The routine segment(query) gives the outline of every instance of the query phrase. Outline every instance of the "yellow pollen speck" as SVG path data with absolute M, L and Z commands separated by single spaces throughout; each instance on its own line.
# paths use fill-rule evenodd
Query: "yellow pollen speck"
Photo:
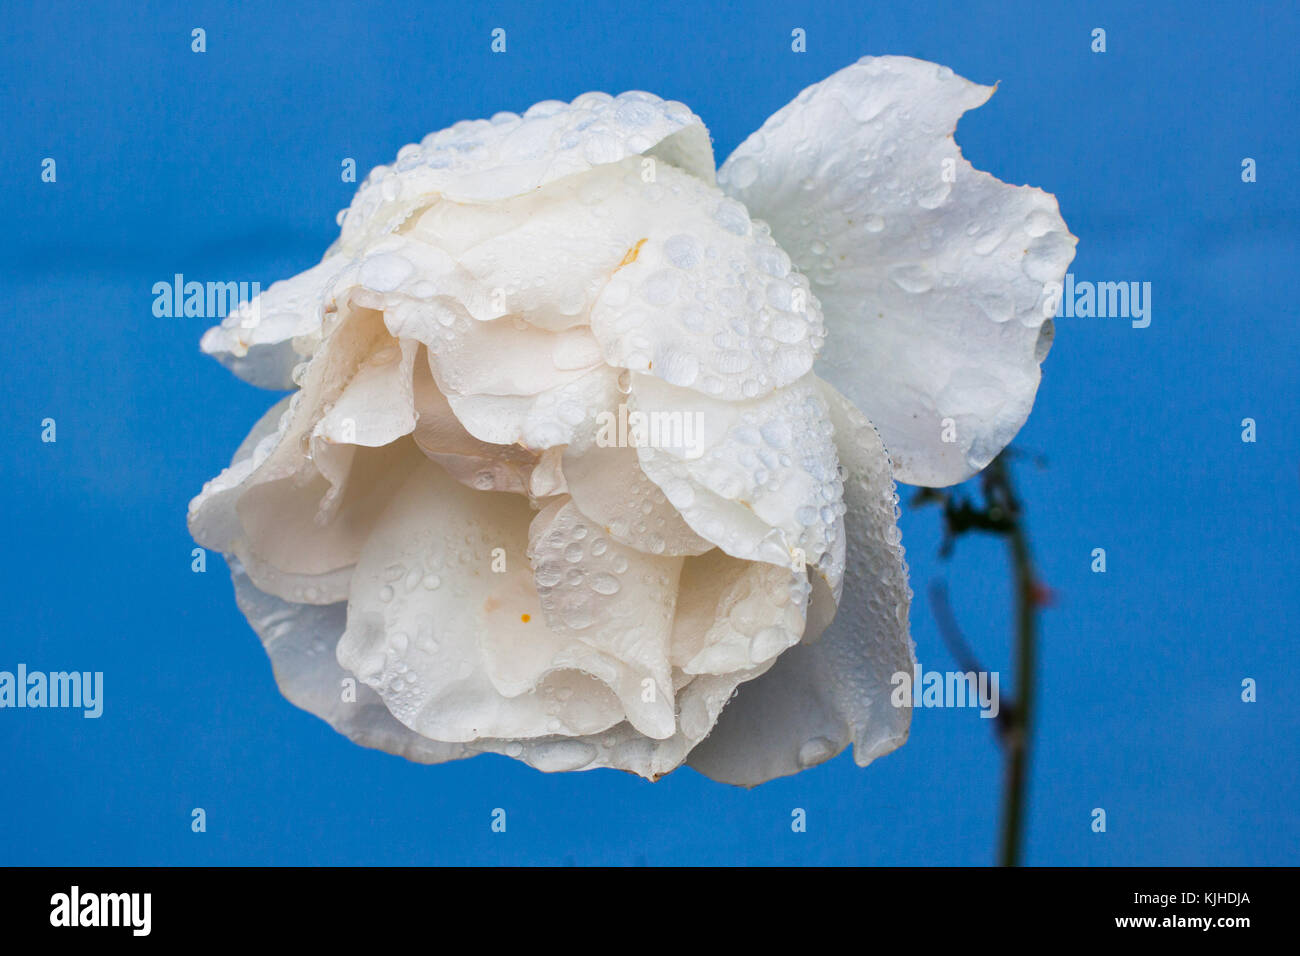
M 531 616 L 526 613 L 521 614 L 521 622 L 527 623 L 531 620 Z
M 637 241 L 635 245 L 629 249 L 615 270 L 619 269 L 636 261 L 638 257 L 640 248 L 647 241 L 648 237 L 644 237 Z

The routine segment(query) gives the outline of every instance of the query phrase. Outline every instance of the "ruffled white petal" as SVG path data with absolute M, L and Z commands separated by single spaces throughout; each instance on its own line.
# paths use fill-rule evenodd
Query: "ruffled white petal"
M 799 568 L 819 561 L 833 546 L 841 510 L 841 491 L 836 455 L 824 401 L 811 377 L 754 401 L 724 402 L 666 384 L 651 376 L 633 375 L 629 405 L 652 421 L 657 414 L 675 421 L 698 421 L 700 438 L 694 447 L 684 448 L 646 444 L 636 449 L 643 469 L 696 533 L 734 557 Z
M 1075 241 L 1062 221 L 1055 197 L 1035 188 L 1010 186 L 970 166 L 951 137 L 961 113 L 982 104 L 993 92 L 936 65 L 904 57 L 868 57 L 807 89 L 774 115 L 736 150 L 719 172 L 719 184 L 769 223 L 775 236 L 810 280 L 823 306 L 831 344 L 819 362 L 819 373 L 845 393 L 880 430 L 900 481 L 937 486 L 959 482 L 984 467 L 1015 436 L 1031 408 L 1053 329 L 1043 310 L 1073 257 Z
M 281 571 L 302 575 L 325 575 L 356 563 L 375 523 L 406 476 L 422 457 L 408 440 L 372 449 L 346 448 L 347 460 L 339 466 L 345 478 L 332 483 L 320 471 L 304 469 L 298 476 L 251 484 L 240 497 L 236 509 L 243 534 L 240 544 Z
M 586 328 L 539 329 L 504 311 L 493 293 L 470 275 L 445 252 L 415 235 L 388 236 L 336 277 L 326 296 L 327 307 L 338 305 L 341 317 L 365 309 L 381 316 L 388 333 L 400 341 L 411 340 L 427 346 L 427 363 L 451 410 L 469 434 L 483 442 L 498 445 L 519 444 L 535 452 L 562 445 L 585 447 L 594 439 L 598 414 L 617 405 L 617 371 L 602 363 L 599 345 Z M 339 320 L 332 328 L 343 330 L 347 323 Z
M 644 553 L 662 555 L 696 555 L 712 549 L 713 544 L 697 535 L 668 501 L 662 490 L 644 474 L 635 448 L 594 446 L 579 453 L 565 453 L 562 460 L 564 486 L 579 509 L 605 529 L 612 539 Z
M 679 725 L 671 736 L 661 739 L 644 736 L 630 722 L 623 722 L 603 733 L 586 737 L 547 736 L 530 740 L 502 741 L 479 741 L 474 746 L 479 750 L 499 753 L 522 761 L 542 772 L 561 772 L 610 768 L 626 771 L 654 781 L 679 767 L 693 748 L 708 732 L 740 682 L 770 666 L 764 665 L 753 672 L 728 674 L 724 676 L 706 675 L 694 679 L 677 694 L 681 717 Z
M 428 458 L 440 464 L 455 479 L 476 490 L 528 494 L 533 484 L 532 477 L 539 458 L 518 445 L 491 444 L 474 437 L 463 426 L 434 382 L 427 360 L 422 354 L 415 362 L 414 387 L 417 422 L 413 435 L 416 444 Z M 547 488 L 542 493 L 553 493 Z
M 350 253 L 397 229 L 411 214 L 438 197 L 461 203 L 487 203 L 525 194 L 557 180 L 641 154 L 656 156 L 712 184 L 714 171 L 711 145 L 704 123 L 684 105 L 641 92 L 630 92 L 614 97 L 601 93 L 586 93 L 568 104 L 550 101 L 533 106 L 522 116 L 501 112 L 489 120 L 463 121 L 401 149 L 392 167 L 378 166 L 360 186 L 347 212 L 338 244 Z
M 600 576 L 616 572 L 595 559 L 594 535 L 584 536 L 590 547 L 574 562 L 568 546 L 579 540 L 570 524 L 560 530 L 565 541 L 552 553 L 546 513 L 536 516 L 531 544 L 528 525 L 535 516 L 522 496 L 477 493 L 454 481 L 428 461 L 417 469 L 375 525 L 354 573 L 347 630 L 337 649 L 339 662 L 378 692 L 398 721 L 426 736 L 441 740 L 468 742 L 488 738 L 524 739 L 550 734 L 585 736 L 606 731 L 627 717 L 642 729 L 663 734 L 658 715 L 668 708 L 667 733 L 671 733 L 671 682 L 660 688 L 659 703 L 639 699 L 645 673 L 660 679 L 654 665 L 656 644 L 666 647 L 676 585 L 675 559 L 646 558 L 619 581 L 626 593 L 619 602 Z M 533 580 L 547 581 L 552 560 L 564 565 L 555 585 L 540 592 Z M 567 629 L 547 626 L 552 615 L 563 616 Z
M 571 383 L 602 363 L 599 347 L 587 328 L 575 328 L 553 333 L 533 328 L 521 319 L 506 317 L 486 322 L 463 318 L 449 329 L 447 336 L 430 351 L 430 364 L 440 388 L 447 395 L 510 395 L 533 396 Z
M 479 394 L 446 396 L 450 407 L 469 433 L 483 441 L 502 445 L 517 444 L 533 452 L 565 445 L 584 449 L 594 443 L 602 413 L 613 408 L 620 397 L 617 370 L 600 365 L 568 383 L 536 395 L 522 396 Z
M 631 724 L 647 737 L 664 738 L 674 734 L 674 695 L 669 653 L 682 557 L 647 555 L 603 536 L 601 528 L 564 497 L 551 503 L 535 517 L 530 530 L 528 556 L 534 570 L 535 590 L 550 631 L 594 648 L 619 666 L 601 677 L 617 694 Z
M 340 602 L 327 605 L 295 604 L 262 592 L 253 584 L 238 560 L 231 566 L 238 606 L 262 641 L 281 692 L 292 704 L 317 716 L 357 744 L 395 754 L 417 762 L 432 764 L 476 755 L 463 744 L 442 742 L 421 736 L 396 721 L 375 691 L 360 684 L 336 662 L 334 648 L 346 625 L 346 605 Z
M 231 309 L 220 325 L 207 330 L 201 341 L 201 348 L 245 381 L 263 388 L 286 389 L 293 387 L 292 372 L 295 366 L 314 351 L 320 337 L 324 292 L 347 263 L 347 256 L 331 255 L 314 267 L 288 279 L 276 282 L 250 302 Z
M 716 550 L 687 560 L 682 573 L 682 584 L 674 627 L 671 663 L 686 675 L 756 675 L 755 667 L 769 664 L 779 654 L 800 641 L 804 628 L 809 588 L 806 574 L 786 567 L 737 559 Z
M 775 244 L 764 227 L 753 224 L 743 206 L 694 176 L 665 165 L 647 171 L 634 158 L 550 185 L 534 193 L 485 207 L 435 201 L 406 233 L 375 246 L 388 262 L 396 256 L 414 262 L 420 253 L 404 254 L 394 246 L 424 242 L 448 253 L 461 273 L 444 267 L 429 288 L 463 299 L 462 315 L 482 320 L 509 314 L 537 328 L 554 331 L 588 323 L 600 346 L 593 353 L 565 339 L 554 345 L 539 337 L 531 350 L 541 362 L 552 353 L 568 367 L 603 357 L 612 366 L 644 372 L 721 399 L 755 398 L 794 381 L 810 370 L 823 336 L 820 308 L 803 276 L 791 271 L 789 258 Z M 464 340 L 463 326 L 436 309 L 442 327 L 421 338 L 433 347 L 437 338 Z M 418 297 L 414 280 L 431 269 L 412 269 L 400 292 Z
M 416 420 L 413 395 L 413 375 L 418 343 L 405 340 L 391 345 L 386 345 L 366 357 L 336 400 L 329 405 L 311 433 L 322 445 L 345 444 L 372 447 L 388 444 L 413 431 Z
M 914 658 L 908 631 L 909 590 L 896 518 L 896 496 L 889 463 L 881 441 L 869 422 L 842 396 L 823 384 L 844 472 L 845 520 L 849 559 L 841 605 L 831 627 L 815 642 L 800 644 L 783 653 L 764 675 L 742 685 L 707 739 L 692 751 L 688 763 L 715 780 L 748 787 L 819 764 L 853 743 L 855 761 L 862 766 L 902 745 L 910 729 L 910 706 L 896 708 L 891 704 L 892 675 L 913 672 Z
M 789 257 L 775 245 L 766 228 L 753 224 L 745 207 L 712 186 L 667 167 L 648 185 L 631 172 L 625 187 L 636 200 L 630 215 L 640 233 L 600 293 L 591 310 L 591 326 L 609 364 L 658 377 L 668 383 L 723 400 L 753 399 L 796 381 L 810 370 L 824 337 L 821 309 L 803 276 L 791 271 Z
M 486 300 L 468 303 L 473 316 L 482 319 L 508 314 L 525 317 L 531 326 L 554 331 L 588 323 L 591 306 L 612 273 L 644 233 L 645 209 L 637 194 L 641 193 L 640 161 L 633 159 L 549 184 L 540 190 L 490 205 L 469 205 L 438 200 L 421 215 L 406 235 L 447 251 L 478 287 L 491 293 Z
M 675 692 L 676 725 L 671 735 L 660 739 L 648 736 L 626 721 L 602 733 L 572 739 L 553 735 L 525 741 L 478 741 L 474 747 L 505 754 L 546 772 L 614 768 L 656 780 L 680 766 L 692 749 L 708 734 L 738 686 L 763 674 L 783 650 L 798 642 L 803 620 L 803 602 L 806 591 L 802 574 L 795 575 L 772 566 L 741 561 L 716 551 L 684 560 L 671 640 Z M 720 648 L 712 661 L 719 667 L 735 666 L 727 673 L 688 673 L 681 666 L 693 661 L 703 663 L 708 647 Z
M 379 314 L 362 310 L 352 315 L 325 341 L 303 376 L 301 389 L 279 409 L 274 433 L 269 430 L 269 414 L 254 430 L 235 462 L 207 485 L 190 504 L 189 525 L 194 538 L 205 547 L 237 556 L 258 588 L 293 602 L 330 603 L 345 597 L 349 568 L 357 559 L 370 525 L 418 455 L 408 442 L 363 449 L 355 441 L 391 442 L 414 424 L 410 382 L 413 350 L 392 345 Z M 333 415 L 341 407 L 346 414 Z

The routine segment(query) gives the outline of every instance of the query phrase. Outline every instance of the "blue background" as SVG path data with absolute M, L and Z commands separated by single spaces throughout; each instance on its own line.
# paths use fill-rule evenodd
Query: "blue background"
M 687 768 L 654 785 L 613 771 L 547 776 L 495 755 L 432 768 L 357 747 L 280 697 L 261 647 L 237 610 L 221 558 L 192 574 L 185 504 L 221 466 L 274 396 L 240 383 L 197 349 L 206 320 L 153 318 L 151 285 L 172 277 L 273 281 L 317 262 L 354 187 L 339 180 L 340 159 L 354 156 L 361 174 L 433 129 L 544 99 L 640 88 L 686 102 L 709 123 L 719 159 L 803 87 L 871 52 L 922 56 L 1001 91 L 961 123 L 957 138 L 976 167 L 1053 191 L 1078 242 L 1077 279 L 1151 281 L 1154 319 L 1146 330 L 1119 319 L 1061 319 L 1034 414 L 1016 444 L 1047 457 L 1047 468 L 1018 470 L 1037 560 L 1059 603 L 1045 613 L 1026 860 L 1039 864 L 1274 864 L 1299 862 L 1296 696 L 1298 445 L 1295 277 L 1299 213 L 1295 4 L 1017 4 L 819 3 L 557 4 L 10 4 L 0 46 L 4 340 L 0 499 L 5 599 L 0 668 L 104 670 L 107 704 L 99 721 L 72 711 L 0 711 L 0 863 L 825 863 L 984 864 L 994 860 L 1002 760 L 989 724 L 970 710 L 917 710 L 907 746 L 861 771 L 847 757 L 747 792 L 714 784 Z M 952 669 L 923 592 L 940 575 L 979 657 L 1010 686 L 1010 579 L 999 543 L 964 539 L 951 563 L 937 562 L 938 514 L 906 511 L 902 524 L 916 591 L 912 628 L 923 667 Z M 507 28 L 508 54 L 489 52 L 489 32 Z M 489 832 L 492 808 L 508 809 L 508 833 Z M 1108 573 L 1090 573 L 1092 548 L 1107 549 Z M 40 421 L 57 418 L 58 443 L 41 443 Z M 207 29 L 207 53 L 190 52 L 191 28 Z M 1091 53 L 1091 28 L 1107 29 L 1108 52 Z M 808 832 L 791 833 L 791 808 L 807 809 Z M 45 156 L 57 158 L 58 183 L 39 181 Z M 208 832 L 191 833 L 191 808 L 206 808 Z M 1242 157 L 1258 161 L 1258 183 L 1241 182 Z M 807 53 L 790 52 L 791 28 L 807 30 Z M 1258 681 L 1258 703 L 1240 702 L 1244 677 Z M 1258 442 L 1241 442 L 1242 418 L 1258 420 Z M 1092 808 L 1107 810 L 1108 832 L 1091 832 Z

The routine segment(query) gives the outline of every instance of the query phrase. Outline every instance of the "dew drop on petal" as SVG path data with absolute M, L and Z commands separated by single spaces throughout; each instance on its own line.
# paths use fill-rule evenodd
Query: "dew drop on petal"
M 816 737 L 805 742 L 800 746 L 797 757 L 799 766 L 806 769 L 821 763 L 830 758 L 835 752 L 834 744 L 828 739 L 824 737 Z

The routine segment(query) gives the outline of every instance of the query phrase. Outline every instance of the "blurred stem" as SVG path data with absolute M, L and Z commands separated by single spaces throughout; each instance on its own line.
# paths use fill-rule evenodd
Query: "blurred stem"
M 1006 766 L 1003 801 L 1000 865 L 1017 866 L 1021 864 L 1024 823 L 1026 813 L 1029 755 L 1033 713 L 1036 640 L 1036 614 L 1039 597 L 1038 586 L 1026 535 L 1018 514 L 1007 537 L 1014 570 L 1016 609 L 1016 634 L 1013 666 L 1016 682 L 1014 704 L 1005 727 Z M 1005 480 L 1010 493 L 1009 474 Z
M 1015 629 L 1012 667 L 1016 681 L 1012 700 L 1001 707 L 996 726 L 1005 757 L 999 861 L 1002 866 L 1020 866 L 1027 809 L 1027 790 L 1033 712 L 1038 609 L 1050 596 L 1039 582 L 1035 571 L 1021 509 L 1013 488 L 1010 461 L 1019 454 L 1009 447 L 987 467 L 978 480 L 983 501 L 977 505 L 966 492 L 921 488 L 913 499 L 913 505 L 941 504 L 946 531 L 939 555 L 946 560 L 952 553 L 958 538 L 971 532 L 998 535 L 1007 542 L 1014 575 Z M 947 600 L 946 588 L 936 581 L 930 593 L 938 626 L 954 655 L 966 670 L 972 670 L 975 656 L 960 633 Z

